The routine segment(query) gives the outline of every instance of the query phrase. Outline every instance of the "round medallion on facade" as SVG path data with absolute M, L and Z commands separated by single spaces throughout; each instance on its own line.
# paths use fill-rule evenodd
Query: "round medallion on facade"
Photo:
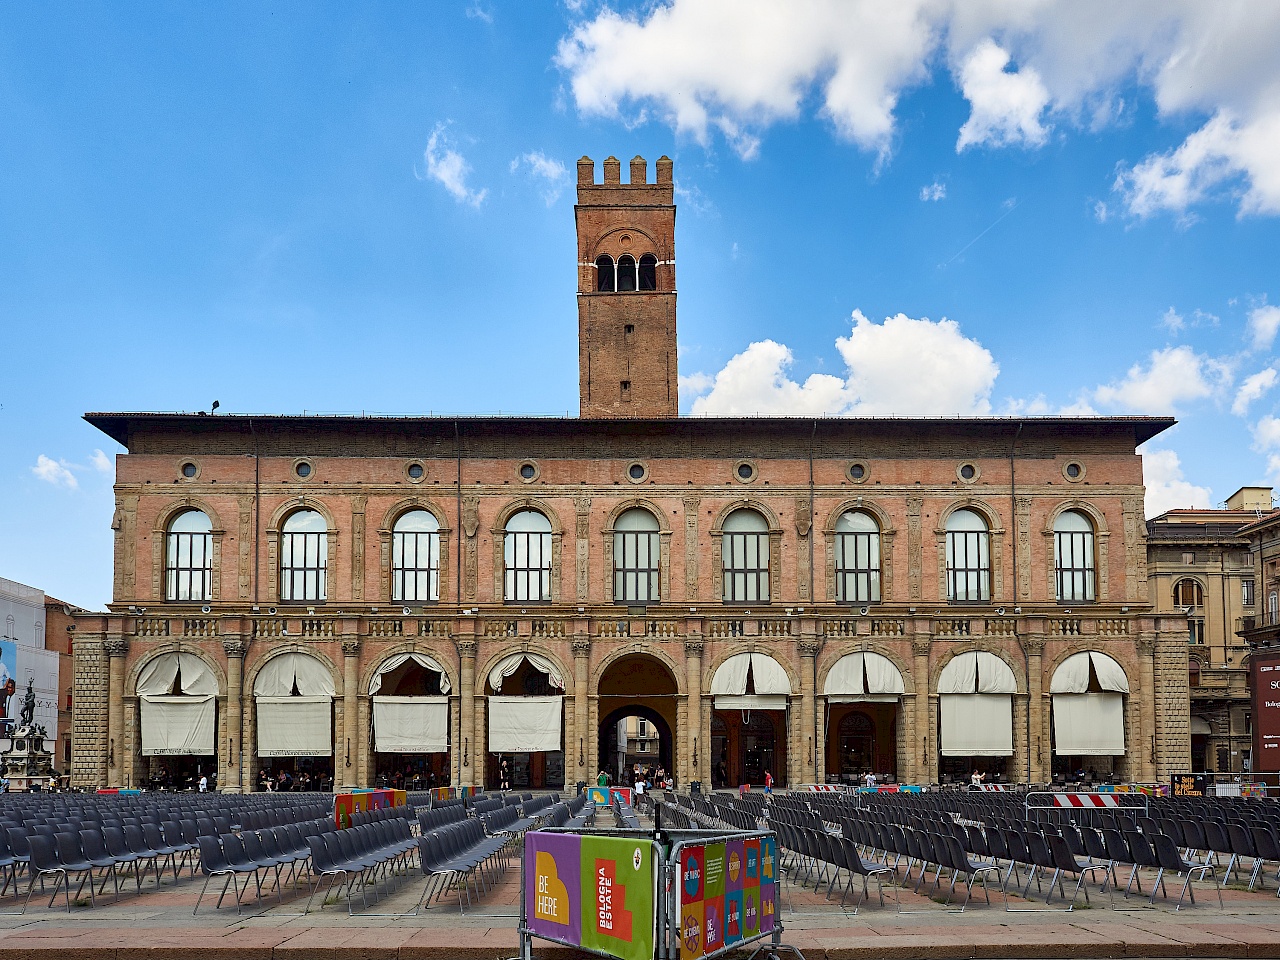
M 758 471 L 754 462 L 747 460 L 739 460 L 734 467 L 734 476 L 736 480 L 742 483 L 751 483 L 756 479 Z
M 179 470 L 180 478 L 185 481 L 192 481 L 197 479 L 200 473 L 200 469 L 198 463 L 192 460 L 185 460 L 180 463 Z
M 531 483 L 537 480 L 540 475 L 540 470 L 537 463 L 531 460 L 525 460 L 520 463 L 517 468 L 517 474 L 522 483 Z
M 862 483 L 866 481 L 869 475 L 869 466 L 864 460 L 854 460 L 847 467 L 846 474 L 849 480 L 855 483 Z
M 626 476 L 629 482 L 637 484 L 645 482 L 648 478 L 649 474 L 649 470 L 646 464 L 640 461 L 631 461 L 626 468 Z
M 958 466 L 956 472 L 957 476 L 962 482 L 969 483 L 975 482 L 980 476 L 980 470 L 978 466 L 971 462 L 965 462 Z
M 308 480 L 312 478 L 315 472 L 313 463 L 309 459 L 303 458 L 299 458 L 294 461 L 293 470 L 297 478 L 301 480 Z
M 406 464 L 405 469 L 405 473 L 408 480 L 413 483 L 421 483 L 426 477 L 426 472 L 425 465 L 419 461 L 414 460 Z
M 1084 465 L 1077 461 L 1070 461 L 1063 466 L 1062 470 L 1062 474 L 1067 481 L 1075 483 L 1084 479 L 1086 471 Z

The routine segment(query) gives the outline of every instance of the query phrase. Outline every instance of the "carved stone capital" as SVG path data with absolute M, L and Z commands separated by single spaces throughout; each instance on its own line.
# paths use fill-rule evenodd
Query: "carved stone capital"
M 456 640 L 457 649 L 461 658 L 475 659 L 478 649 L 478 641 L 470 639 Z
M 912 647 L 914 656 L 927 658 L 930 653 L 932 642 L 931 638 L 923 637 L 918 637 L 912 640 Z
M 1023 635 L 1020 639 L 1024 652 L 1029 656 L 1042 656 L 1046 641 L 1044 636 L 1037 635 Z
M 1138 651 L 1142 656 L 1151 656 L 1155 648 L 1155 636 L 1148 634 L 1139 634 L 1136 643 Z
M 810 639 L 806 638 L 799 641 L 797 645 L 799 651 L 802 657 L 813 658 L 817 656 L 821 648 L 821 642 L 816 639 Z
M 249 641 L 241 638 L 224 638 L 222 641 L 225 655 L 229 658 L 239 658 L 243 659 L 247 653 L 249 645 Z
M 119 658 L 127 656 L 130 644 L 128 640 L 124 638 L 112 638 L 103 641 L 103 648 L 107 655 L 112 658 Z
M 687 639 L 685 642 L 685 651 L 687 656 L 693 657 L 695 656 L 700 658 L 703 654 L 704 645 L 702 639 Z
M 362 641 L 358 639 L 346 639 L 342 641 L 342 649 L 344 657 L 358 657 L 361 651 Z
M 574 658 L 585 658 L 590 655 L 591 647 L 590 639 L 585 638 L 577 638 L 571 641 L 571 648 Z

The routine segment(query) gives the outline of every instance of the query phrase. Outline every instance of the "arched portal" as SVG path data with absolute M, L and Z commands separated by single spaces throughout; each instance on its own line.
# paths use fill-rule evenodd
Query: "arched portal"
M 448 678 L 442 665 L 424 653 L 408 652 L 392 656 L 382 663 L 370 682 L 369 691 L 372 702 L 374 748 L 376 760 L 375 784 L 413 790 L 449 785 L 450 779 Z
M 611 663 L 601 676 L 598 689 L 598 742 L 599 768 L 608 772 L 615 782 L 630 785 L 635 765 L 673 773 L 676 761 L 673 733 L 677 725 L 678 688 L 676 680 L 665 664 L 656 658 L 645 654 L 628 654 Z M 652 725 L 651 731 L 641 724 Z
M 488 737 L 485 782 L 490 789 L 505 785 L 515 789 L 559 789 L 565 785 L 565 756 L 563 740 L 563 694 L 565 682 L 555 663 L 540 654 L 521 652 L 506 656 L 490 669 L 486 682 Z

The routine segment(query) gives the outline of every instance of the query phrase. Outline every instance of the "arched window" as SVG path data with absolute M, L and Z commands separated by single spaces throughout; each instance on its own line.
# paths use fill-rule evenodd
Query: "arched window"
M 990 537 L 987 525 L 982 516 L 972 510 L 960 509 L 951 514 L 946 525 L 947 600 L 952 601 L 988 601 L 990 597 L 991 566 L 990 561 Z
M 742 508 L 733 512 L 724 520 L 722 540 L 723 596 L 724 602 L 768 602 L 770 596 L 769 583 L 769 535 L 767 522 L 757 511 Z
M 1090 520 L 1080 511 L 1068 510 L 1059 515 L 1054 524 L 1056 599 L 1060 602 L 1076 602 L 1093 601 L 1095 597 L 1094 531 Z
M 841 515 L 836 524 L 835 562 L 837 601 L 851 603 L 868 603 L 879 602 L 881 598 L 880 533 L 876 520 L 865 511 L 851 510 Z
M 505 600 L 516 602 L 537 602 L 551 600 L 552 527 L 547 517 L 535 510 L 526 510 L 515 513 L 508 521 L 505 528 Z
M 656 257 L 650 254 L 644 254 L 639 261 L 639 280 L 638 289 L 643 292 L 656 290 L 656 270 L 657 262 Z
M 1176 583 L 1174 589 L 1174 603 L 1181 607 L 1199 607 L 1203 605 L 1203 590 L 1200 583 L 1192 578 L 1184 578 Z
M 165 565 L 166 583 L 166 600 L 203 602 L 212 599 L 212 525 L 209 517 L 201 511 L 192 509 L 182 512 L 170 522 L 167 532 Z
M 439 556 L 439 524 L 433 514 L 425 510 L 412 510 L 402 515 L 393 526 L 392 599 L 396 601 L 412 601 L 425 602 L 438 600 Z
M 634 292 L 637 288 L 637 274 L 636 261 L 629 255 L 623 255 L 617 260 L 617 292 Z
M 636 508 L 625 511 L 617 520 L 614 527 L 613 559 L 614 569 L 614 596 L 616 603 L 631 602 L 640 603 L 659 601 L 659 525 L 655 517 L 648 510 Z
M 616 292 L 616 279 L 614 262 L 610 256 L 602 255 L 596 259 L 597 277 L 597 292 Z
M 290 514 L 283 524 L 280 540 L 280 599 L 285 602 L 325 601 L 326 597 L 327 549 L 327 525 L 323 516 L 315 510 L 303 509 Z

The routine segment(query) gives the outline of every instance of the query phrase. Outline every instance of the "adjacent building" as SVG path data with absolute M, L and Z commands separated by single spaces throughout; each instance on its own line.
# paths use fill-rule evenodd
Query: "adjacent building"
M 43 594 L 42 590 L 0 577 L 0 624 L 4 625 L 0 638 L 0 720 L 17 721 L 29 682 L 35 697 L 34 721 L 45 728 L 47 735 L 46 747 L 53 752 L 55 766 L 61 773 L 69 769 L 72 751 L 71 694 L 72 683 L 71 640 L 75 618 L 86 611 Z
M 1230 773 L 1248 772 L 1251 768 L 1252 738 L 1248 664 L 1249 644 L 1236 633 L 1257 611 L 1258 575 L 1249 539 L 1241 530 L 1271 511 L 1271 487 L 1243 487 L 1227 499 L 1225 509 L 1176 509 L 1148 521 L 1148 573 L 1155 612 L 1185 619 L 1189 673 L 1191 770 Z
M 1139 445 L 1171 426 L 1170 418 L 677 418 L 674 213 L 671 161 L 631 160 L 629 184 L 611 157 L 599 183 L 586 157 L 577 166 L 580 418 L 223 416 L 96 412 L 85 419 L 125 447 L 116 468 L 114 600 L 106 614 L 78 616 L 75 635 L 75 784 L 133 785 L 214 768 L 220 789 L 243 790 L 283 769 L 341 786 L 366 785 L 395 770 L 441 783 L 495 785 L 504 758 L 518 787 L 569 786 L 617 765 L 624 717 L 644 718 L 658 757 L 680 784 L 805 783 L 878 775 L 916 783 L 963 778 L 976 767 L 1003 781 L 1046 782 L 1057 772 L 1150 781 L 1190 767 L 1187 615 L 1151 595 Z

